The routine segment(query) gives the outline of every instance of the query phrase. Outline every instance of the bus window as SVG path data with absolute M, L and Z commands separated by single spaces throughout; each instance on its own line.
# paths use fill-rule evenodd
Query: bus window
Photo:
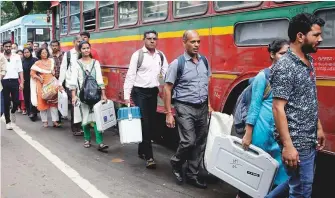
M 321 47 L 334 47 L 335 45 L 335 9 L 329 9 L 327 10 L 323 10 L 316 12 L 316 15 L 321 18 L 325 21 L 325 24 L 323 28 L 322 35 L 323 41 L 320 46 Z
M 72 33 L 79 32 L 80 30 L 80 2 L 78 1 L 70 1 L 70 32 Z
M 66 29 L 68 29 L 68 25 L 67 14 L 68 16 L 67 7 L 67 2 L 61 2 L 60 16 L 61 26 L 61 34 L 66 34 L 68 30 Z
M 46 42 L 50 41 L 50 29 L 48 28 L 27 28 L 27 40 L 33 40 L 35 42 Z
M 279 20 L 263 21 L 244 23 L 240 23 L 236 25 L 235 30 L 234 37 L 235 35 L 235 41 L 236 45 L 246 46 L 247 45 L 267 45 L 271 42 L 276 39 L 288 39 L 287 28 L 288 30 L 289 21 L 286 19 L 281 19 Z
M 14 31 L 14 43 L 18 43 L 18 33 L 16 28 Z
M 18 28 L 18 43 L 17 41 L 18 45 L 21 45 L 21 28 Z
M 100 1 L 99 4 L 99 23 L 100 28 L 109 28 L 114 27 L 114 1 Z
M 214 3 L 214 7 L 216 11 L 222 11 L 233 10 L 238 9 L 251 7 L 255 7 L 261 4 L 261 1 L 215 1 Z
M 176 18 L 181 17 L 192 16 L 196 15 L 200 15 L 206 13 L 208 5 L 208 2 L 206 1 L 175 1 L 173 5 L 174 5 L 174 15 Z
M 131 25 L 133 25 L 137 23 L 138 19 L 138 2 L 136 1 L 124 1 L 122 2 L 118 2 L 118 6 L 119 24 L 120 26 Z
M 96 27 L 96 8 L 95 10 L 96 6 L 94 5 L 96 5 L 95 1 L 83 1 L 83 17 L 84 21 L 83 28 L 85 30 L 90 30 L 94 31 Z
M 144 1 L 143 4 L 143 20 L 144 22 L 159 21 L 164 20 L 167 18 L 168 12 L 168 2 L 166 1 Z

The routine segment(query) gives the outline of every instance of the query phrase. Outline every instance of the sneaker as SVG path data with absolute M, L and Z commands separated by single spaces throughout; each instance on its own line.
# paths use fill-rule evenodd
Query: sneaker
M 13 129 L 11 123 L 7 123 L 6 126 L 7 131 L 8 130 L 12 130 Z
M 10 113 L 10 118 L 11 122 L 15 123 L 16 121 L 16 117 L 15 113 Z
M 151 169 L 156 169 L 156 164 L 153 158 L 150 158 L 150 159 L 146 161 L 146 168 Z

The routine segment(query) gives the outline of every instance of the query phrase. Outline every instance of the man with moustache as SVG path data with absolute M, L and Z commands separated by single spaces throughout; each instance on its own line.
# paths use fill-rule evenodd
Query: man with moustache
M 179 146 L 176 153 L 171 159 L 172 171 L 178 184 L 183 184 L 182 167 L 187 160 L 186 178 L 186 182 L 198 188 L 206 188 L 207 184 L 199 179 L 198 174 L 206 142 L 208 126 L 207 121 L 208 117 L 208 113 L 212 111 L 209 100 L 208 88 L 211 72 L 206 57 L 199 54 L 200 42 L 200 38 L 198 32 L 194 30 L 186 30 L 183 36 L 183 44 L 186 51 L 171 63 L 166 74 L 164 92 L 164 99 L 166 114 L 166 126 L 170 128 L 175 128 L 175 121 L 171 109 L 171 94 L 174 102 L 174 106 L 176 110 L 176 117 L 180 139 Z
M 286 183 L 278 186 L 275 190 L 284 189 L 283 186 L 289 186 L 290 197 L 311 197 L 314 173 L 316 152 L 323 149 L 325 145 L 325 138 L 321 123 L 318 117 L 318 106 L 316 82 L 316 78 L 313 59 L 309 54 L 317 52 L 318 46 L 323 40 L 321 36 L 322 32 L 321 28 L 326 23 L 322 19 L 308 13 L 301 13 L 291 19 L 288 30 L 288 34 L 291 43 L 290 48 L 287 52 L 271 69 L 270 81 L 273 94 L 273 110 L 276 128 L 275 132 L 275 136 L 282 149 L 282 155 L 283 161 L 287 168 L 287 172 L 290 177 Z
M 72 101 L 72 94 L 69 88 L 68 83 L 70 81 L 73 68 L 78 59 L 79 53 L 80 53 L 79 46 L 79 45 L 82 40 L 82 36 L 78 35 L 74 37 L 73 42 L 74 47 L 71 50 L 64 54 L 60 68 L 59 80 L 60 90 L 61 92 L 65 88 L 68 95 L 70 101 Z M 72 104 L 71 113 L 71 129 L 72 131 L 74 136 L 79 136 L 83 135 L 83 131 L 81 127 L 81 122 L 77 123 L 74 123 L 74 107 Z M 64 85 L 65 87 L 62 86 Z
M 12 54 L 12 42 L 10 41 L 6 41 L 3 43 L 4 51 L 4 55 L 7 60 L 7 70 L 5 75 L 2 80 L 4 103 L 4 111 L 6 122 L 6 129 L 8 130 L 12 130 L 12 127 L 11 122 L 15 123 L 16 119 L 15 113 L 18 107 L 20 102 L 19 99 L 19 89 L 23 91 L 23 81 L 24 83 L 23 75 L 23 71 L 21 58 L 20 56 L 16 54 Z M 13 105 L 11 111 L 10 109 L 10 102 L 11 98 Z M 19 79 L 20 77 L 20 85 L 18 79 Z

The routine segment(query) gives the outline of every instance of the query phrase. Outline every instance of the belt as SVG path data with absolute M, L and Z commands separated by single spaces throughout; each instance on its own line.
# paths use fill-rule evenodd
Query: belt
M 193 103 L 181 101 L 174 99 L 174 103 L 175 102 L 186 105 L 196 107 L 200 107 L 204 105 L 205 103 L 207 105 L 208 104 L 208 100 L 207 100 L 202 103 Z

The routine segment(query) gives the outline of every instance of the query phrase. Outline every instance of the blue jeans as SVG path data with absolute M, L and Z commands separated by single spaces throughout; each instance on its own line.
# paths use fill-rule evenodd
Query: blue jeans
M 299 152 L 299 158 L 300 162 L 298 168 L 294 169 L 286 168 L 287 173 L 289 177 L 287 181 L 282 184 L 278 186 L 265 197 L 270 198 L 280 197 L 289 191 L 289 198 L 310 198 L 312 194 L 312 188 L 314 177 L 315 159 L 316 155 L 316 151 L 314 148 L 307 151 Z

